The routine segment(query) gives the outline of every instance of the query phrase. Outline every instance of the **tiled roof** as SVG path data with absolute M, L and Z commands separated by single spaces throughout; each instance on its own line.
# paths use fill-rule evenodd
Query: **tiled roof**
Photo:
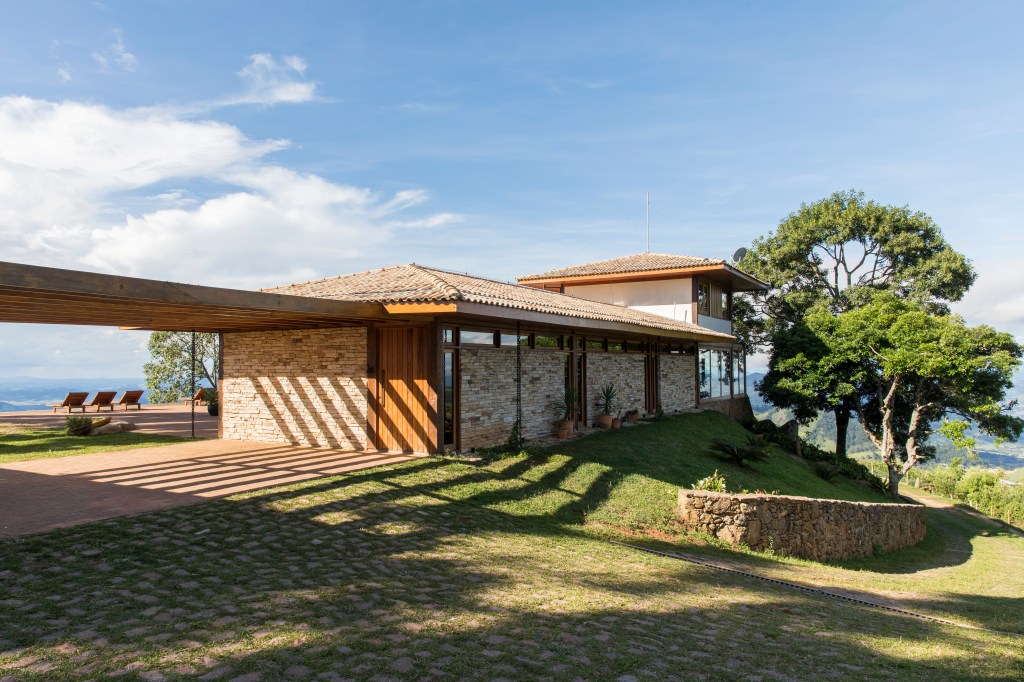
M 594 320 L 632 324 L 655 329 L 682 331 L 730 341 L 733 337 L 692 324 L 612 304 L 591 301 L 531 287 L 507 283 L 411 264 L 264 289 L 265 292 L 346 301 L 383 303 L 446 303 L 469 302 Z
M 632 273 L 659 270 L 684 269 L 715 265 L 723 265 L 727 262 L 722 259 L 717 259 L 682 255 L 651 253 L 650 252 L 562 268 L 517 278 L 522 281 L 624 273 Z

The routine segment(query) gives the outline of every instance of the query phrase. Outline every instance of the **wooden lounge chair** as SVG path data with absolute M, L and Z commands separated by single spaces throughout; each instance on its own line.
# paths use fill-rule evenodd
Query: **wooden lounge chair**
M 98 412 L 105 407 L 113 411 L 113 400 L 116 395 L 116 391 L 99 391 L 93 399 L 93 400 L 85 404 L 85 408 L 96 407 L 96 411 Z
M 197 390 L 193 397 L 184 399 L 185 404 L 189 404 L 206 405 L 209 400 L 209 395 L 213 389 L 207 388 L 202 388 Z
M 54 414 L 58 409 L 67 408 L 69 413 L 76 409 L 81 409 L 84 413 L 86 408 L 84 403 L 88 397 L 88 392 L 69 392 L 61 404 L 52 406 Z
M 139 402 L 145 390 L 131 390 L 125 392 L 116 404 L 118 406 L 124 406 L 126 412 L 130 406 L 134 406 L 141 411 L 141 403 Z

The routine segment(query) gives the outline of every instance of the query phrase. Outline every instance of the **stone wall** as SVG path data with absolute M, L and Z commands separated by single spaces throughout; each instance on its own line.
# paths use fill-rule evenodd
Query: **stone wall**
M 460 371 L 461 445 L 464 450 L 495 445 L 504 442 L 508 437 L 516 420 L 515 388 L 515 348 L 491 349 L 464 349 L 460 351 Z M 550 404 L 561 400 L 563 392 L 565 354 L 556 351 L 522 349 L 522 381 L 523 437 L 529 439 L 552 436 L 556 415 Z
M 367 337 L 365 328 L 337 328 L 339 329 L 225 333 L 223 348 L 223 379 L 221 383 L 223 438 L 351 449 L 366 448 L 367 396 Z
M 586 382 L 587 386 L 587 407 L 590 423 L 594 421 L 600 412 L 597 406 L 603 387 L 609 384 L 614 385 L 617 391 L 617 401 L 622 413 L 634 409 L 638 409 L 642 415 L 645 411 L 645 356 L 641 354 L 611 353 L 596 352 L 587 354 L 586 364 L 587 370 Z
M 748 396 L 744 395 L 732 398 L 712 399 L 705 399 L 699 403 L 699 409 L 704 410 L 716 411 L 727 415 L 745 425 L 750 424 L 754 421 L 754 414 Z
M 693 408 L 695 404 L 695 392 L 696 372 L 695 359 L 693 355 L 661 354 L 659 358 L 659 376 L 661 409 L 668 414 Z
M 752 494 L 732 494 L 690 490 L 679 490 L 679 510 L 683 520 L 689 527 L 701 530 L 734 544 L 744 544 L 755 550 L 771 549 L 783 554 L 823 561 L 869 556 L 877 550 L 891 550 L 912 546 L 923 540 L 926 532 L 925 508 L 919 505 L 853 502 L 799 497 Z

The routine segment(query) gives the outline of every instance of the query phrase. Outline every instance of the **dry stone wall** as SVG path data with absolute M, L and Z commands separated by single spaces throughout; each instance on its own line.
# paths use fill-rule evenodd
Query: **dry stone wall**
M 879 550 L 885 551 L 912 546 L 923 540 L 926 532 L 925 508 L 919 505 L 853 502 L 788 496 L 719 493 L 684 489 L 679 491 L 679 511 L 683 520 L 689 527 L 701 530 L 733 544 L 744 544 L 755 550 L 772 550 L 785 554 L 820 561 L 826 561 L 868 556 Z
M 507 439 L 516 420 L 515 369 L 515 348 L 481 349 L 464 349 L 460 351 L 460 371 L 461 445 L 465 450 L 499 444 Z M 522 436 L 528 439 L 551 436 L 556 415 L 550 404 L 561 399 L 563 390 L 565 354 L 556 351 L 523 349 L 521 353 L 522 369 L 522 399 L 523 419 Z
M 596 352 L 587 354 L 587 393 L 586 397 L 588 413 L 592 423 L 599 413 L 598 405 L 602 389 L 609 384 L 614 385 L 617 391 L 617 401 L 622 413 L 637 408 L 642 414 L 645 410 L 645 356 L 641 354 L 609 353 Z
M 731 398 L 713 399 L 701 401 L 699 405 L 699 409 L 707 411 L 716 411 L 727 415 L 743 424 L 751 424 L 754 420 L 754 414 L 748 396 L 743 395 Z
M 365 328 L 342 328 L 338 329 L 224 333 L 221 405 L 223 438 L 363 450 L 367 444 L 367 337 Z
M 695 406 L 696 374 L 695 360 L 693 355 L 661 354 L 659 358 L 659 384 L 661 407 L 664 412 L 672 413 L 690 409 Z

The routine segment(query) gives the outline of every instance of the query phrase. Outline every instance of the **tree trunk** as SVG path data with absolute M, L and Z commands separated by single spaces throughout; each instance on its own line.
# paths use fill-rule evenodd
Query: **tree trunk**
M 904 475 L 898 463 L 887 463 L 888 475 L 888 496 L 896 500 L 899 496 L 899 485 Z
M 850 419 L 850 411 L 843 405 L 835 408 L 836 439 L 835 452 L 837 461 L 847 458 L 847 436 Z

